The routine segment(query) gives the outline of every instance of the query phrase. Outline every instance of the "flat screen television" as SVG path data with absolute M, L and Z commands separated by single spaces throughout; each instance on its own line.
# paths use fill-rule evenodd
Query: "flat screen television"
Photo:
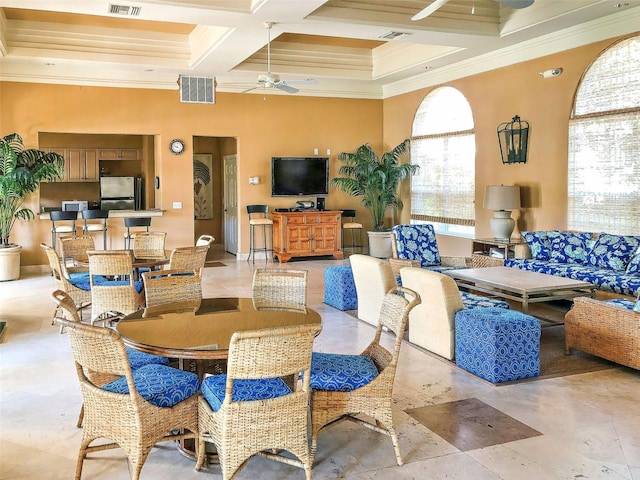
M 272 157 L 271 164 L 272 184 L 272 196 L 317 196 L 328 195 L 329 191 L 329 157 Z

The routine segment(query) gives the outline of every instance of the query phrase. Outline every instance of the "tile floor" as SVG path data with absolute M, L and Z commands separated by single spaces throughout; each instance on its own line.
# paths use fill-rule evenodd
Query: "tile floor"
M 314 479 L 392 480 L 411 479 L 627 479 L 640 480 L 640 372 L 622 367 L 604 371 L 497 387 L 463 373 L 407 343 L 403 346 L 394 391 L 394 412 L 405 466 L 397 467 L 390 439 L 347 422 L 321 432 Z M 28 275 L 14 282 L 0 283 L 0 319 L 8 324 L 0 349 L 0 480 L 73 479 L 80 434 L 75 425 L 81 399 L 67 337 L 51 324 L 53 279 L 48 275 Z M 372 338 L 373 327 L 323 304 L 323 268 L 344 262 L 319 260 L 289 262 L 289 267 L 309 270 L 309 304 L 323 316 L 323 331 L 316 341 L 316 351 L 359 353 Z M 201 472 L 194 472 L 194 462 L 178 452 L 173 444 L 162 444 L 152 451 L 142 471 L 142 479 L 160 480 L 222 478 L 218 466 L 212 465 Z M 205 296 L 249 296 L 253 265 L 228 255 L 215 258 L 228 266 L 205 268 L 203 284 Z M 129 479 L 126 459 L 121 449 L 93 454 L 85 463 L 83 479 Z M 237 479 L 304 479 L 303 471 L 256 457 L 238 474 Z M 455 425 L 449 425 L 440 436 L 405 411 L 438 404 Z M 484 443 L 473 430 L 466 421 L 479 421 L 468 408 L 458 411 L 445 404 L 479 406 L 492 439 Z M 499 427 L 505 419 L 526 429 L 530 434 L 512 437 L 513 429 Z M 442 427 L 432 420 L 422 420 L 436 430 Z M 264 266 L 263 261 L 257 261 L 255 267 Z

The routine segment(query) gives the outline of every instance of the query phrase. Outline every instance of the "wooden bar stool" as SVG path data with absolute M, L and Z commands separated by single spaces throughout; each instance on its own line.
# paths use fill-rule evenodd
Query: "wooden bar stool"
M 268 210 L 268 205 L 247 205 L 247 210 L 249 218 L 250 232 L 250 252 L 247 261 L 251 258 L 253 259 L 253 263 L 255 264 L 255 252 L 260 251 L 264 252 L 265 258 L 265 263 L 268 262 L 268 252 L 273 252 L 273 219 L 267 218 Z M 260 248 L 256 248 L 255 227 L 262 227 L 263 239 L 263 246 Z M 267 227 L 270 227 L 271 231 L 271 247 L 270 249 L 267 234 Z
M 343 249 L 351 248 L 354 254 L 356 248 L 359 248 L 361 254 L 363 252 L 362 233 L 363 225 L 355 221 L 356 214 L 356 210 L 350 209 L 342 210 L 342 216 L 343 220 L 342 227 L 342 239 Z M 351 234 L 350 243 L 346 243 L 345 232 L 349 231 Z M 358 231 L 358 242 L 355 241 L 355 232 Z
M 109 214 L 109 210 L 83 210 L 81 213 L 84 223 L 83 228 L 83 234 L 87 235 L 92 233 L 101 232 L 103 233 L 103 249 L 107 250 L 107 219 Z M 91 220 L 96 220 L 96 222 L 91 223 Z
M 52 211 L 50 214 L 50 219 L 52 224 L 51 229 L 52 242 L 51 243 L 54 250 L 56 250 L 56 241 L 58 235 L 71 234 L 72 236 L 76 236 L 76 223 L 78 212 L 76 211 Z

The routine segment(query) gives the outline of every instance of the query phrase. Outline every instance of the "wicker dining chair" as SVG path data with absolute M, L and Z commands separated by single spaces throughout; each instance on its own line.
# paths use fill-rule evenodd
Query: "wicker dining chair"
M 55 283 L 56 289 L 61 290 L 68 294 L 71 297 L 81 317 L 83 311 L 91 305 L 92 298 L 88 273 L 83 274 L 79 273 L 72 276 L 61 262 L 59 257 L 54 248 L 42 242 L 40 245 L 46 253 Z M 57 308 L 51 323 L 58 313 Z
M 203 396 L 199 399 L 198 412 L 200 435 L 196 471 L 205 464 L 205 441 L 216 445 L 224 480 L 231 479 L 250 457 L 257 453 L 265 457 L 304 469 L 307 480 L 311 480 L 311 460 L 308 439 L 309 389 L 309 371 L 313 341 L 320 329 L 320 325 L 303 325 L 239 332 L 234 333 L 230 342 L 226 374 L 214 375 L 205 378 L 202 387 Z M 281 378 L 295 376 L 302 372 L 301 380 L 291 388 Z M 298 458 L 285 457 L 278 454 L 279 450 L 286 450 Z
M 311 452 L 313 460 L 317 451 L 317 437 L 321 429 L 347 419 L 391 437 L 398 465 L 403 464 L 392 416 L 392 392 L 399 354 L 409 313 L 413 307 L 420 303 L 420 297 L 415 291 L 402 287 L 393 287 L 384 297 L 374 338 L 367 348 L 359 355 L 344 355 L 313 352 L 310 383 L 312 389 L 311 398 Z M 395 344 L 391 353 L 381 345 L 381 338 L 383 330 L 395 336 Z M 361 417 L 361 415 L 371 418 L 373 422 Z
M 201 246 L 179 247 L 172 250 L 169 262 L 169 269 L 174 270 L 191 271 L 195 271 L 199 274 L 201 274 L 205 264 L 207 254 L 209 249 L 209 245 L 205 245 Z
M 54 318 L 54 321 L 61 318 L 74 322 L 80 323 L 81 319 L 77 312 L 77 310 L 72 298 L 68 294 L 61 290 L 56 290 L 51 295 L 51 297 L 58 307 L 61 315 Z M 169 359 L 167 358 L 135 350 L 126 346 L 127 355 L 132 369 L 134 370 L 148 364 L 169 365 Z M 104 385 L 119 378 L 116 375 L 94 371 L 85 371 L 86 375 L 94 385 Z M 77 428 L 81 428 L 83 422 L 84 410 L 84 404 L 79 414 L 77 424 Z
M 90 235 L 83 235 L 75 237 L 60 237 L 60 258 L 64 259 L 64 263 L 69 273 L 89 272 L 88 261 L 87 251 L 95 250 L 95 245 L 94 238 Z
M 255 269 L 252 282 L 252 296 L 255 308 L 285 309 L 289 310 L 293 308 L 305 308 L 307 304 L 307 271 L 303 270 L 270 268 Z
M 134 257 L 140 259 L 152 259 L 165 258 L 165 248 L 166 232 L 147 232 L 143 233 L 131 233 L 131 240 L 133 244 L 132 248 Z
M 109 323 L 135 311 L 144 304 L 143 281 L 134 281 L 131 251 L 124 250 L 95 250 L 88 252 L 92 307 L 91 324 L 98 322 Z
M 146 308 L 164 305 L 171 305 L 182 308 L 189 308 L 194 309 L 199 307 L 202 299 L 201 277 L 197 271 L 172 270 L 171 269 L 158 271 L 142 273 L 145 292 Z
M 165 365 L 148 365 L 132 370 L 122 338 L 114 329 L 91 326 L 64 319 L 56 319 L 68 332 L 84 402 L 84 423 L 75 476 L 75 480 L 80 480 L 84 461 L 88 453 L 121 447 L 127 454 L 132 480 L 138 480 L 143 466 L 150 451 L 157 442 L 198 437 L 197 403 L 200 382 L 196 374 L 172 368 Z M 105 385 L 95 384 L 86 372 L 96 372 L 102 375 L 112 375 L 120 378 Z M 91 445 L 93 440 L 107 438 L 114 443 Z

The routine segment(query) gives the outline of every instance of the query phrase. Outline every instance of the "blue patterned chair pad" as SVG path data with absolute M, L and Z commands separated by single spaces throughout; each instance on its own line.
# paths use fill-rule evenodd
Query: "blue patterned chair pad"
M 139 351 L 129 347 L 126 347 L 127 353 L 132 370 L 135 370 L 143 366 L 151 364 L 165 365 L 168 366 L 169 364 L 169 360 L 168 358 Z
M 139 394 L 148 402 L 158 407 L 171 407 L 197 393 L 200 387 L 199 377 L 194 373 L 176 369 L 164 365 L 150 364 L 141 367 L 133 371 L 134 383 Z M 105 390 L 116 393 L 129 394 L 129 391 L 125 376 L 101 387 Z
M 290 394 L 292 391 L 281 378 L 274 378 L 250 379 L 235 379 L 233 383 L 232 398 L 232 402 L 263 400 L 274 398 Z M 201 389 L 204 397 L 211 407 L 213 411 L 218 411 L 221 407 L 225 397 L 226 384 L 227 378 L 226 374 L 219 374 L 210 376 L 204 379 Z
M 361 387 L 373 381 L 378 375 L 378 370 L 371 358 L 359 355 L 348 355 L 313 352 L 312 357 L 310 379 L 310 386 L 317 390 L 342 391 L 351 391 Z
M 90 291 L 91 287 L 89 273 L 78 273 L 70 274 L 69 280 L 71 284 L 80 289 L 86 291 Z M 94 285 L 101 286 L 125 286 L 129 284 L 129 281 L 111 280 L 103 276 L 95 275 L 94 278 Z M 144 285 L 142 281 L 134 281 L 134 287 L 137 293 L 141 293 L 144 289 Z
M 623 299 L 613 299 L 609 300 L 606 300 L 605 303 L 616 306 L 616 307 L 631 311 L 633 311 L 636 303 L 635 301 Z

